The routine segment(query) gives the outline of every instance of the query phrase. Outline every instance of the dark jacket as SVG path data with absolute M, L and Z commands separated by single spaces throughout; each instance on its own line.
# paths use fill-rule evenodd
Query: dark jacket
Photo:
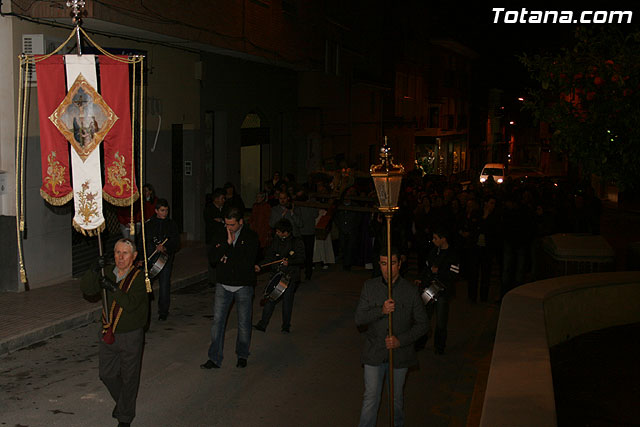
M 271 208 L 269 223 L 271 228 L 275 228 L 278 221 L 282 219 L 286 219 L 290 221 L 293 227 L 292 234 L 295 236 L 299 236 L 302 225 L 302 217 L 299 208 L 286 208 L 279 204 Z
M 108 306 L 110 309 L 114 299 L 121 306 L 123 310 L 114 332 L 115 334 L 129 332 L 146 326 L 149 306 L 143 271 L 139 271 L 129 289 L 126 293 L 119 289 L 114 292 L 107 291 Z M 90 296 L 100 293 L 101 289 L 98 280 L 100 275 L 91 269 L 82 276 L 80 286 L 84 294 Z M 116 283 L 116 277 L 113 272 L 114 266 L 109 264 L 104 270 L 105 276 Z
M 156 245 L 160 244 L 165 238 L 169 238 L 164 245 L 171 260 L 180 247 L 180 237 L 178 228 L 176 223 L 171 218 L 160 219 L 155 215 L 145 223 L 145 239 L 147 254 L 147 258 L 155 251 Z M 139 239 L 138 244 L 138 251 L 139 257 L 143 257 L 142 246 L 142 239 Z
M 219 209 L 212 203 L 205 205 L 203 213 L 205 224 L 205 240 L 206 244 L 211 244 L 216 233 L 220 232 L 220 230 L 224 228 L 224 222 L 216 221 L 216 219 L 221 219 L 224 221 L 223 209 Z
M 244 213 L 245 209 L 245 205 L 240 195 L 236 193 L 230 198 L 225 200 L 225 203 L 223 207 L 223 210 L 227 210 L 234 207 L 240 210 L 240 212 Z
M 393 360 L 394 368 L 405 368 L 417 364 L 414 342 L 427 332 L 427 315 L 417 287 L 410 282 L 401 277 L 393 284 L 392 295 L 395 305 L 395 310 L 393 314 L 393 335 L 397 337 L 400 342 L 400 347 L 393 350 Z M 367 326 L 365 333 L 365 341 L 361 359 L 364 364 L 376 366 L 388 361 L 388 351 L 385 344 L 388 327 L 388 316 L 382 313 L 382 307 L 388 296 L 387 284 L 383 281 L 382 276 L 366 281 L 363 287 L 355 314 L 356 326 Z
M 459 259 L 457 252 L 450 245 L 448 249 L 441 249 L 435 246 L 428 255 L 425 267 L 420 275 L 423 286 L 428 286 L 432 279 L 438 279 L 450 293 L 454 291 L 453 287 L 459 275 L 460 270 Z M 436 266 L 438 269 L 437 273 L 432 273 L 431 267 Z
M 281 239 L 275 236 L 270 246 L 266 251 L 265 258 L 261 264 L 263 264 L 284 258 L 288 258 L 288 267 L 275 265 L 273 269 L 281 271 L 290 276 L 291 283 L 300 282 L 301 276 L 301 267 L 305 261 L 305 251 L 304 244 L 301 238 L 290 235 L 285 240 Z
M 217 282 L 231 286 L 255 286 L 256 282 L 255 266 L 259 247 L 259 240 L 257 234 L 246 224 L 244 224 L 236 241 L 235 246 L 227 244 L 227 232 L 225 228 L 214 237 L 213 248 L 210 253 L 210 263 L 217 266 L 216 275 Z

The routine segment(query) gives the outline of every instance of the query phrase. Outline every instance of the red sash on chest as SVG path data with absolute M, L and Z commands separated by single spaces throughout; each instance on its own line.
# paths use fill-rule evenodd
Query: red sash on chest
M 111 322 L 107 324 L 105 313 L 103 309 L 102 316 L 103 328 L 102 332 L 103 334 L 102 339 L 107 344 L 112 344 L 115 340 L 114 332 L 118 323 L 123 310 L 114 299 L 111 305 L 109 316 Z M 124 279 L 120 281 L 119 288 L 125 293 L 127 293 L 131 285 L 134 281 L 140 271 L 137 267 L 133 267 Z

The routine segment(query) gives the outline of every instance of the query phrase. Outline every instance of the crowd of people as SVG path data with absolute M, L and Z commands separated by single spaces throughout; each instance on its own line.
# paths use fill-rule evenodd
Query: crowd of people
M 297 183 L 291 173 L 282 178 L 277 172 L 258 193 L 248 215 L 244 201 L 231 182 L 207 195 L 204 216 L 210 285 L 216 289 L 210 348 L 203 369 L 216 369 L 222 366 L 226 323 L 233 301 L 237 310 L 236 368 L 246 368 L 249 355 L 252 329 L 265 333 L 277 303 L 282 302 L 282 333 L 290 333 L 295 292 L 301 280 L 311 280 L 315 268 L 324 269 L 337 262 L 346 273 L 357 267 L 371 270 L 371 279 L 364 284 L 356 312 L 356 325 L 366 328 L 363 357 L 365 391 L 359 425 L 375 425 L 383 380 L 388 368 L 387 350 L 394 349 L 398 356 L 394 361 L 394 406 L 396 423 L 403 424 L 402 390 L 407 370 L 416 363 L 416 352 L 424 348 L 431 320 L 435 317 L 434 352 L 439 355 L 445 352 L 450 297 L 454 296 L 457 282 L 464 279 L 470 303 L 489 301 L 491 283 L 499 283 L 498 302 L 510 289 L 539 277 L 535 256 L 544 237 L 559 232 L 598 234 L 602 207 L 590 185 L 572 186 L 550 181 L 507 180 L 500 185 L 489 179 L 485 184 L 463 183 L 412 174 L 403 179 L 398 210 L 391 221 L 392 252 L 387 254 L 386 220 L 377 210 L 377 200 L 371 179 L 346 179 L 337 184 L 325 175 L 312 175 L 306 183 Z M 131 208 L 122 208 L 119 216 L 123 236 L 114 247 L 115 267 L 110 267 L 102 256 L 82 280 L 85 294 L 107 291 L 109 315 L 104 315 L 100 357 L 100 376 L 117 404 L 112 414 L 124 427 L 135 417 L 135 401 L 145 329 L 149 323 L 150 308 L 141 269 L 145 241 L 147 254 L 165 256 L 157 279 L 159 283 L 158 320 L 165 321 L 169 313 L 170 280 L 173 258 L 180 247 L 178 228 L 169 216 L 169 202 L 157 197 L 148 183 L 131 219 Z M 275 298 L 265 294 L 261 319 L 252 325 L 253 298 L 257 275 L 269 270 Z M 386 332 L 386 318 L 393 312 L 396 322 L 392 336 Z M 141 205 L 144 209 L 145 239 L 140 238 Z M 390 280 L 394 289 L 392 299 L 385 293 Z
M 405 261 L 416 259 L 417 274 L 424 270 L 427 257 L 433 246 L 433 230 L 440 227 L 450 234 L 449 244 L 458 252 L 461 263 L 461 275 L 468 283 L 468 296 L 471 301 L 487 301 L 490 273 L 499 272 L 500 297 L 516 286 L 536 278 L 535 249 L 541 238 L 556 233 L 579 233 L 598 234 L 602 205 L 590 185 L 543 180 L 536 182 L 507 179 L 502 185 L 491 182 L 485 184 L 461 183 L 444 180 L 439 177 L 409 175 L 403 182 L 399 200 L 399 209 L 392 220 L 392 243 L 399 249 L 403 263 L 403 275 L 413 265 Z M 372 269 L 374 277 L 380 274 L 376 264 L 381 248 L 385 248 L 385 217 L 376 210 L 377 200 L 371 179 L 356 179 L 339 193 L 330 192 L 331 182 L 313 179 L 300 185 L 291 180 L 277 189 L 260 194 L 249 219 L 250 224 L 267 247 L 276 218 L 287 217 L 293 222 L 295 235 L 315 236 L 314 249 L 329 247 L 331 257 L 318 256 L 314 250 L 311 259 L 316 262 L 327 262 L 320 258 L 336 259 L 346 271 L 356 266 Z M 268 216 L 270 228 L 266 226 Z

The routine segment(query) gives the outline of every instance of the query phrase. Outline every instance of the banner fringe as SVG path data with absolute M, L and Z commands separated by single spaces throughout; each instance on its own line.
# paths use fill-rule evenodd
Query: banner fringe
M 40 190 L 40 194 L 42 198 L 50 204 L 54 206 L 60 206 L 64 205 L 73 199 L 74 194 L 71 192 L 64 196 L 59 198 L 56 198 L 51 196 L 41 189 Z
M 139 199 L 139 193 L 137 192 L 133 194 L 133 197 L 129 197 L 120 199 L 121 198 L 116 198 L 110 195 L 103 190 L 102 196 L 104 200 L 115 206 L 123 207 L 125 206 L 129 206 L 135 202 Z
M 74 229 L 80 233 L 81 233 L 86 236 L 96 236 L 104 231 L 106 227 L 106 222 L 104 221 L 97 227 L 93 229 L 88 230 L 76 223 L 75 218 L 73 221 L 73 225 Z

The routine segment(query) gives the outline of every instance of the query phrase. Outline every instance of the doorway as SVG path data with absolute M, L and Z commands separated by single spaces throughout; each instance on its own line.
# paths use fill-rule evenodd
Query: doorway
M 253 112 L 246 115 L 241 126 L 241 175 L 240 190 L 241 196 L 247 207 L 251 206 L 255 199 L 256 194 L 261 190 L 263 179 L 263 160 L 265 153 L 269 153 L 269 139 L 270 133 L 268 127 L 264 126 L 265 123 L 258 113 Z
M 183 221 L 184 217 L 183 212 L 183 141 L 183 124 L 172 124 L 172 146 L 171 168 L 172 178 L 171 182 L 172 189 L 171 196 L 172 194 L 170 215 L 177 225 L 179 230 L 183 231 Z

